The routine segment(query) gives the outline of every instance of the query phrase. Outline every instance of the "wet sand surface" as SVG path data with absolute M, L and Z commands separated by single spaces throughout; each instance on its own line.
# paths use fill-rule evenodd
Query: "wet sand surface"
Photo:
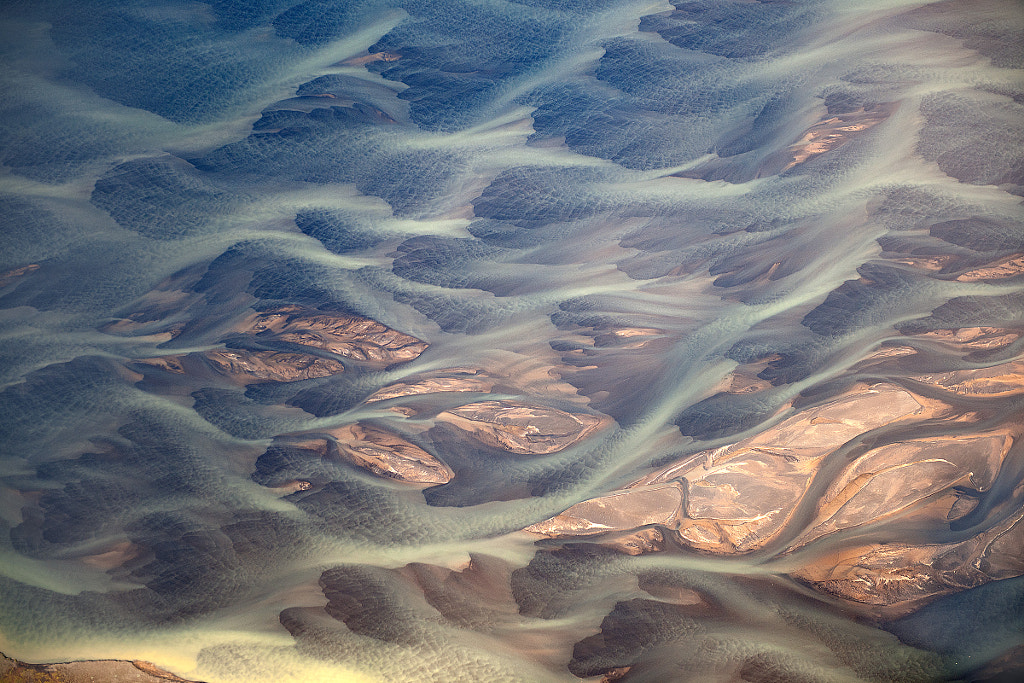
M 1024 675 L 1024 180 L 1024 13 L 1016 2 L 592 2 L 331 1 L 66 3 L 44 1 L 0 9 L 0 222 L 0 652 L 0 681 L 625 681 L 868 682 L 1009 681 Z
M 127 662 L 108 660 L 85 661 L 40 665 L 27 664 L 0 655 L 0 680 L 11 683 L 91 683 L 97 681 L 108 683 L 158 683 L 162 681 L 171 681 L 181 683 L 192 683 L 160 669 L 148 662 L 140 661 Z

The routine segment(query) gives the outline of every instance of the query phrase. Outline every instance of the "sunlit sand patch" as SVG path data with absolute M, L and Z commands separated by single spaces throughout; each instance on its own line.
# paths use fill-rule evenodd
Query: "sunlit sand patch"
M 48 664 L 30 664 L 12 659 L 0 654 L 0 680 L 21 683 L 75 683 L 89 681 L 106 681 L 122 683 L 158 683 L 170 681 L 174 683 L 191 683 L 146 661 L 94 660 Z
M 339 361 L 301 353 L 272 351 L 253 351 L 242 349 L 222 349 L 193 354 L 169 356 L 139 360 L 137 363 L 166 371 L 175 374 L 190 374 L 185 365 L 191 366 L 194 372 L 197 366 L 193 363 L 204 361 L 217 373 L 242 385 L 260 382 L 291 382 L 330 376 L 344 371 L 344 365 Z
M 670 482 L 619 491 L 602 497 L 581 502 L 555 517 L 526 528 L 528 532 L 551 537 L 574 536 L 585 536 L 626 529 L 631 529 L 653 524 L 677 527 L 682 513 L 684 489 L 678 482 Z
M 340 373 L 344 370 L 344 366 L 336 360 L 321 358 L 305 354 L 269 351 L 250 351 L 233 349 L 206 352 L 204 356 L 219 373 L 232 378 L 238 378 L 245 382 L 253 380 L 289 382 L 324 377 Z
M 270 488 L 281 495 L 289 495 L 301 491 L 309 490 L 312 486 L 311 482 L 300 480 L 293 480 L 280 486 L 272 487 Z
M 865 357 L 863 362 L 869 363 L 874 361 L 887 360 L 916 354 L 917 350 L 911 347 L 898 345 L 888 345 L 871 353 Z
M 543 356 L 551 354 L 547 348 L 538 353 L 510 353 L 490 354 L 477 360 L 482 367 L 452 367 L 406 376 L 404 380 L 384 387 L 365 399 L 366 404 L 390 401 L 388 409 L 407 417 L 415 416 L 425 411 L 432 414 L 437 410 L 430 398 L 440 394 L 472 393 L 506 395 L 540 398 L 584 406 L 588 399 L 579 395 L 576 388 L 561 378 L 565 366 L 549 364 Z M 428 398 L 426 402 L 416 400 L 420 397 Z M 443 400 L 459 400 L 452 397 Z
M 958 370 L 933 374 L 909 375 L 911 379 L 930 384 L 960 395 L 990 398 L 1024 393 L 1024 360 L 1016 360 L 989 367 L 970 370 Z
M 836 449 L 860 434 L 895 422 L 933 417 L 949 413 L 949 407 L 939 401 L 929 400 L 887 383 L 859 387 L 822 405 L 802 411 L 759 434 L 729 446 L 697 453 L 634 482 L 624 491 L 579 503 L 553 518 L 527 529 L 551 537 L 586 535 L 630 529 L 649 524 L 660 524 L 676 530 L 683 544 L 708 552 L 719 553 L 747 552 L 759 548 L 778 534 L 790 517 L 824 459 Z
M 234 327 L 235 332 L 322 349 L 341 356 L 376 364 L 387 364 L 414 360 L 428 347 L 427 343 L 370 319 L 352 315 L 324 312 L 299 306 L 291 305 L 251 314 Z
M 868 110 L 861 108 L 856 111 L 842 114 L 829 118 L 814 125 L 805 132 L 799 141 L 790 146 L 788 151 L 793 159 L 784 167 L 783 171 L 788 170 L 811 159 L 843 146 L 858 134 L 874 126 L 888 118 L 895 108 L 895 104 L 884 104 Z
M 880 367 L 899 366 L 901 359 L 918 354 L 918 350 L 912 347 L 891 343 L 884 343 L 880 348 L 868 354 L 851 369 L 855 372 L 862 372 L 875 371 Z
M 957 277 L 957 281 L 968 282 L 1014 277 L 1024 273 L 1024 254 L 1018 254 L 1003 260 L 999 261 L 990 265 L 963 273 Z
M 654 526 L 619 535 L 614 535 L 601 541 L 602 546 L 613 549 L 627 555 L 637 556 L 654 552 L 659 552 L 665 550 L 669 539 L 661 528 Z
M 1024 255 L 1019 253 L 999 258 L 988 265 L 970 269 L 956 277 L 954 281 L 963 282 L 976 282 L 1006 279 L 1016 277 L 1024 273 Z M 948 255 L 920 256 L 901 256 L 891 259 L 895 263 L 930 272 L 957 270 L 952 266 L 961 258 L 955 255 Z
M 666 334 L 664 330 L 655 328 L 633 327 L 610 327 L 594 328 L 594 342 L 596 346 L 612 346 L 623 349 L 636 349 L 646 347 L 654 340 L 662 337 Z
M 914 335 L 918 338 L 942 342 L 955 347 L 972 350 L 989 350 L 1009 345 L 1021 337 L 1021 333 L 1003 328 L 991 327 L 966 327 L 963 328 L 939 329 Z
M 912 545 L 899 542 L 840 548 L 795 571 L 793 575 L 823 591 L 869 608 L 872 612 L 889 618 L 910 612 L 936 597 L 981 585 L 990 581 L 1015 577 L 1024 574 L 1024 514 L 1019 512 L 1001 523 L 963 542 L 928 545 Z
M 106 551 L 91 555 L 82 558 L 82 562 L 87 565 L 104 570 L 109 570 L 118 567 L 135 558 L 140 554 L 141 550 L 138 546 L 129 541 L 123 541 L 111 547 Z
M 474 402 L 442 413 L 436 419 L 456 426 L 477 440 L 491 446 L 517 454 L 543 455 L 560 451 L 583 440 L 592 433 L 610 423 L 609 419 L 586 413 L 570 413 L 557 409 L 510 400 Z
M 250 311 L 228 331 L 227 339 L 238 341 L 238 334 L 258 342 L 281 342 L 317 349 L 312 354 L 290 349 L 282 350 L 230 348 L 142 359 L 135 363 L 180 375 L 205 374 L 210 370 L 240 385 L 262 382 L 290 382 L 326 377 L 342 373 L 346 367 L 340 359 L 324 357 L 323 352 L 333 353 L 369 368 L 378 368 L 415 359 L 428 347 L 427 343 L 368 318 L 346 314 L 326 312 L 290 304 L 261 312 Z M 164 332 L 173 338 L 184 329 L 184 324 L 174 320 L 191 306 L 201 304 L 203 299 L 176 288 L 178 283 L 172 280 L 141 298 L 132 314 L 105 326 L 102 331 L 114 334 L 124 334 Z
M 364 423 L 354 423 L 335 428 L 305 433 L 284 435 L 278 438 L 274 443 L 309 453 L 310 457 L 337 458 L 367 470 L 379 476 L 411 484 L 430 485 L 446 483 L 454 476 L 449 468 L 428 452 L 405 439 L 385 429 Z M 294 481 L 276 487 L 283 491 L 292 492 L 310 488 L 310 482 Z
M 31 264 L 13 269 L 0 274 L 0 289 L 4 288 L 13 283 L 22 277 L 38 270 L 40 266 L 37 264 Z
M 554 538 L 597 536 L 602 545 L 630 555 L 662 551 L 674 529 L 677 543 L 707 552 L 731 554 L 757 548 L 776 534 L 806 486 L 771 462 L 751 456 L 756 436 L 737 455 L 703 474 L 691 466 L 685 478 L 670 468 L 629 489 L 579 503 L 556 517 L 526 528 L 527 532 Z M 895 443 L 869 451 L 844 470 L 820 499 L 817 517 L 790 548 L 802 547 L 820 537 L 860 525 L 876 525 L 896 516 L 942 526 L 971 512 L 978 498 L 956 492 L 965 488 L 979 495 L 991 487 L 1019 429 L 1008 427 L 968 437 L 947 436 Z M 896 544 L 850 548 L 827 554 L 792 572 L 820 589 L 853 602 L 887 607 L 889 616 L 910 611 L 926 600 L 994 580 L 1024 574 L 1024 524 L 1019 513 L 1009 521 L 965 542 L 942 545 Z M 818 435 L 815 446 L 767 432 L 758 441 L 782 443 L 790 456 L 814 467 L 821 459 L 798 454 L 801 448 L 831 448 L 854 433 L 910 416 L 925 417 L 922 410 L 905 412 L 910 404 L 873 423 L 859 422 L 856 430 L 845 435 Z M 826 409 L 788 423 L 788 428 L 837 423 L 837 415 Z M 872 405 L 846 400 L 846 409 L 871 411 Z M 790 490 L 779 486 L 793 480 Z
M 819 406 L 802 410 L 771 428 L 735 444 L 700 453 L 685 460 L 698 460 L 706 472 L 717 464 L 734 461 L 738 453 L 753 453 L 776 456 L 791 462 L 798 462 L 804 458 L 817 458 L 835 449 L 859 434 L 893 422 L 911 417 L 921 419 L 948 412 L 948 406 L 938 401 L 931 401 L 892 384 L 879 383 L 871 385 L 860 385 Z M 669 480 L 683 475 L 676 465 L 671 465 L 638 481 L 634 486 Z
M 447 392 L 475 392 L 488 393 L 494 387 L 496 380 L 474 370 L 453 369 L 444 375 L 430 377 L 392 384 L 379 390 L 366 399 L 367 404 L 390 399 L 405 397 Z
M 453 476 L 451 470 L 431 454 L 402 438 L 383 429 L 359 423 L 327 431 L 335 440 L 342 457 L 381 476 L 418 484 L 439 484 L 448 482 Z
M 883 521 L 944 492 L 952 493 L 945 501 L 945 510 L 941 505 L 934 512 L 938 517 L 935 521 L 940 526 L 949 520 L 963 516 L 977 500 L 977 496 L 990 489 L 996 478 L 1003 460 L 1014 440 L 1012 428 L 1007 428 L 1000 432 L 981 435 L 941 437 L 893 443 L 870 451 L 857 459 L 832 483 L 819 501 L 817 516 L 805 532 L 792 543 L 794 548 L 825 535 L 846 528 Z M 954 494 L 953 487 L 974 492 L 974 497 Z
M 948 406 L 937 401 L 931 401 L 891 385 L 884 384 L 852 392 L 821 406 L 804 411 L 757 435 L 731 446 L 706 453 L 706 461 L 700 468 L 692 466 L 685 472 L 671 472 L 673 477 L 685 476 L 689 486 L 687 493 L 687 521 L 679 528 L 680 537 L 696 548 L 710 552 L 744 552 L 761 547 L 775 536 L 788 521 L 814 475 L 827 456 L 837 448 L 859 435 L 882 426 L 909 419 L 924 419 L 949 413 Z

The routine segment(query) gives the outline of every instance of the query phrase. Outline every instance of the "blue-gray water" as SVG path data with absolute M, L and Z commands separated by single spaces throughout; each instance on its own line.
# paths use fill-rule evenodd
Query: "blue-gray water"
M 558 0 L 147 0 L 4 1 L 0 17 L 0 652 L 23 661 L 147 660 L 190 679 L 209 681 L 904 681 L 1010 681 L 1024 668 L 1024 419 L 1024 10 L 1016 0 L 795 0 L 791 2 Z

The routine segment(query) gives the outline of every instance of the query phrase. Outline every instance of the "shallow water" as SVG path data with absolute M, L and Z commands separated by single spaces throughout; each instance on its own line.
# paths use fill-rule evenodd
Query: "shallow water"
M 1024 13 L 1017 2 L 673 2 L 235 0 L 59 3 L 5 2 L 0 31 L 0 221 L 0 605 L 0 651 L 21 661 L 147 660 L 188 679 L 211 681 L 871 681 L 1012 680 L 1021 671 L 1024 556 L 1024 210 Z

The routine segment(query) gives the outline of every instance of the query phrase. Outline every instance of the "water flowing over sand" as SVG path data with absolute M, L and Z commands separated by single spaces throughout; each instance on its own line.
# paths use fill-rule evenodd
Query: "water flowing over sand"
M 11 1 L 0 7 L 0 645 L 0 680 L 184 680 L 214 683 L 393 681 L 855 682 L 1010 681 L 1024 674 L 1024 9 L 1015 0 L 762 0 L 263 0 Z

